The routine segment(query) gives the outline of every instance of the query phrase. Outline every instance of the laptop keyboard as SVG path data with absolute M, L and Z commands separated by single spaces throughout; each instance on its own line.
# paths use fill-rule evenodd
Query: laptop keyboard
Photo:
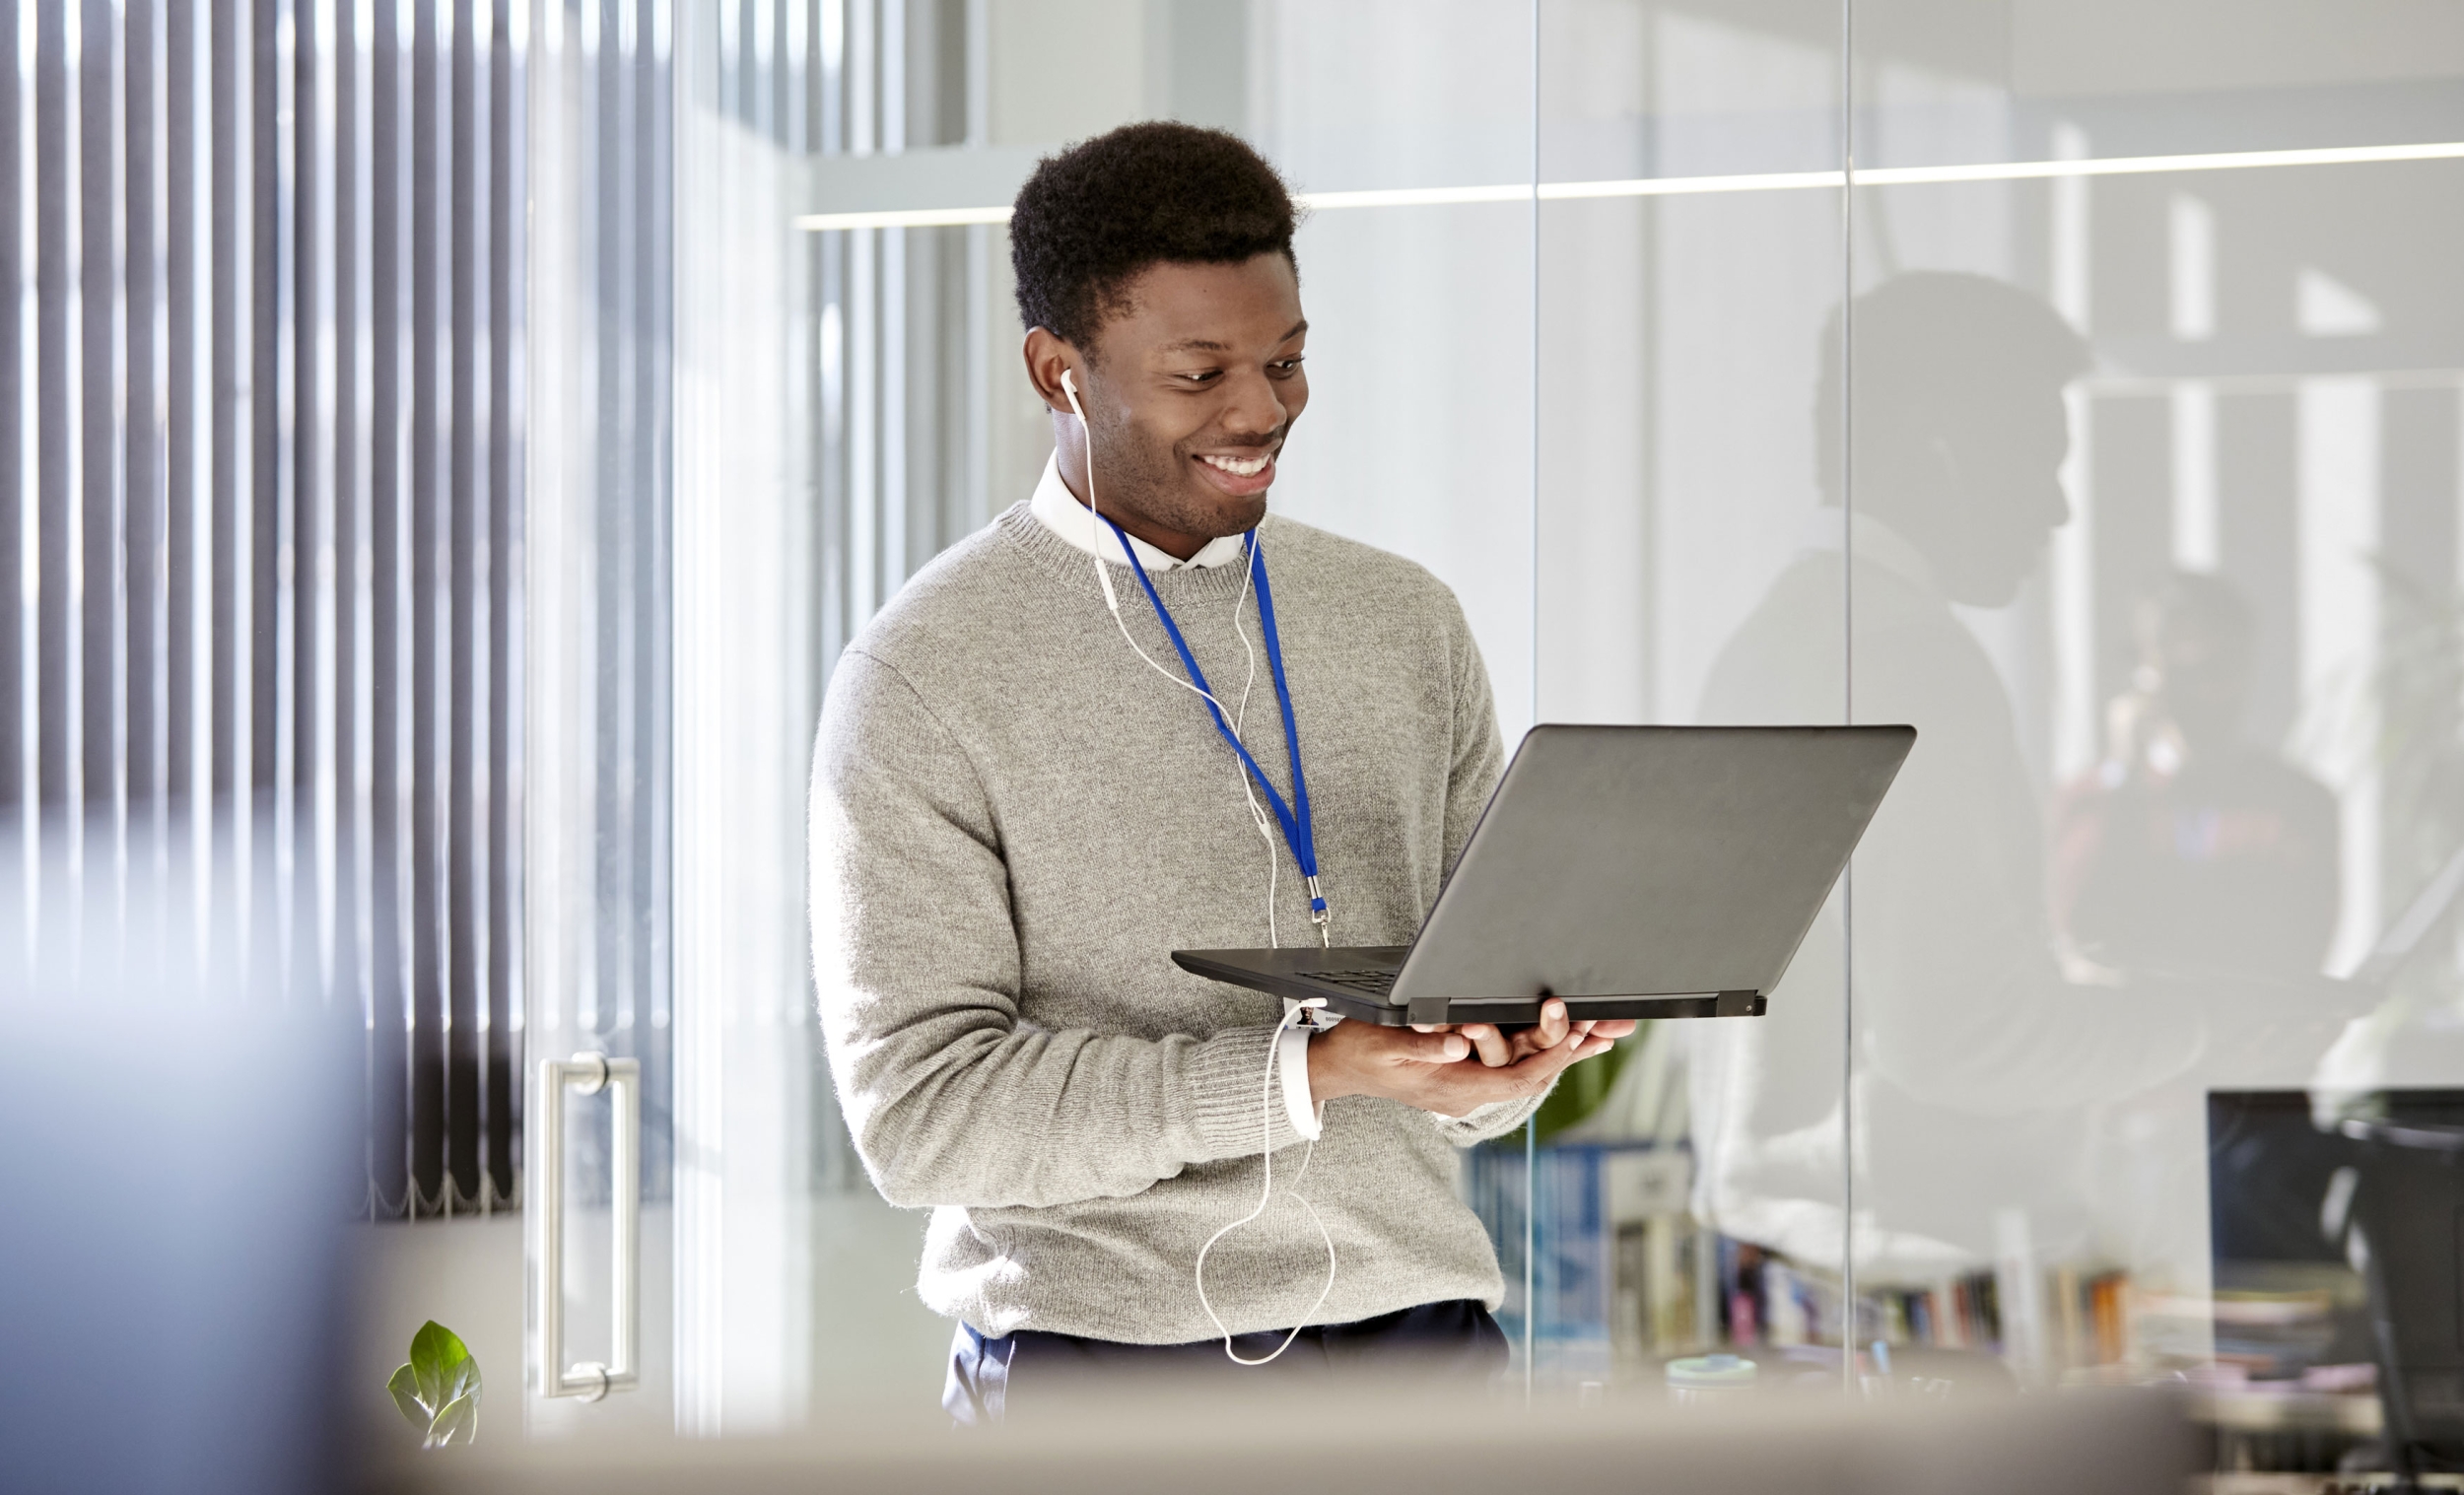
M 1369 994 L 1384 995 L 1391 993 L 1399 972 L 1393 970 L 1377 969 L 1310 973 L 1316 979 Z

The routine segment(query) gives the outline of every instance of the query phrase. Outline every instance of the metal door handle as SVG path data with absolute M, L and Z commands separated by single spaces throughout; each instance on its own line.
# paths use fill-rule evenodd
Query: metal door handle
M 536 1306 L 535 1381 L 544 1397 L 579 1396 L 595 1401 L 613 1391 L 635 1390 L 640 1380 L 637 1350 L 640 1293 L 640 1062 L 636 1059 L 582 1053 L 569 1061 L 542 1060 L 531 1104 L 533 1145 L 526 1160 L 527 1193 L 533 1236 L 531 1288 Z M 613 1109 L 612 1145 L 611 1338 L 609 1362 L 567 1363 L 564 1347 L 563 1280 L 565 1134 L 562 1101 L 569 1085 L 586 1096 L 607 1089 Z

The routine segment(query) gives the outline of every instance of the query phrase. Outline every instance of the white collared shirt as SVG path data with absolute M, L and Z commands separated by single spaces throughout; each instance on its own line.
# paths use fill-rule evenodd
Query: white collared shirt
M 1057 453 L 1049 459 L 1030 502 L 1030 512 L 1053 532 L 1075 547 L 1116 564 L 1125 564 L 1118 539 L 1070 491 L 1059 473 Z M 1215 537 L 1184 563 L 1133 535 L 1129 537 L 1131 550 L 1146 572 L 1163 572 L 1185 567 L 1212 568 L 1240 560 L 1244 550 L 1244 535 Z
M 1030 513 L 1048 529 L 1076 548 L 1117 565 L 1123 564 L 1119 541 L 1069 490 L 1059 473 L 1057 453 L 1049 458 L 1030 503 Z M 1314 1102 L 1308 1079 L 1309 1030 L 1296 1027 L 1283 1033 L 1275 1055 L 1287 1117 L 1295 1132 L 1307 1140 L 1316 1140 L 1322 1130 L 1323 1107 Z M 1128 536 L 1130 551 L 1147 572 L 1165 572 L 1184 567 L 1213 568 L 1240 560 L 1245 552 L 1243 535 L 1216 537 L 1184 562 L 1134 536 Z

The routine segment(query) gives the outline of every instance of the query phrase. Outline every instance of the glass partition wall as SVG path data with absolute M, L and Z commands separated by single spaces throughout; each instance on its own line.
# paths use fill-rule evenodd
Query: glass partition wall
M 1856 138 L 1847 352 L 1849 709 L 1858 719 L 1911 719 L 1927 734 L 1853 873 L 1849 1108 L 1859 1336 L 1992 1348 L 2021 1386 L 2185 1375 L 2209 1385 L 2222 1467 L 2314 1466 L 2348 1453 L 2387 1405 L 2390 1438 L 2455 1439 L 2454 1266 L 2452 1142 L 2459 1093 L 2455 781 L 2464 211 L 2464 17 L 2409 7 L 1972 7 L 1880 0 L 1858 5 L 1850 59 Z
M 1761 1376 L 1885 1393 L 2191 1379 L 2207 1384 L 2224 1463 L 2334 1460 L 2380 1422 L 2373 1387 L 2433 1351 L 2372 1324 L 2417 1313 L 2426 1215 L 2390 1185 L 2464 1118 L 2457 898 L 2464 829 L 2464 18 L 2442 7 L 1791 0 L 1274 3 L 1270 0 L 710 0 L 677 19 L 676 1095 L 678 1398 L 689 1426 L 757 1427 L 859 1391 L 932 1396 L 948 1331 L 911 1292 L 922 1220 L 876 1203 L 832 1119 L 803 954 L 801 808 L 811 722 L 843 644 L 924 560 L 1030 492 L 1050 427 L 1020 375 L 1002 214 L 1038 155 L 1131 118 L 1171 115 L 1243 133 L 1311 200 L 1300 247 L 1316 404 L 1272 498 L 1279 511 L 1417 559 L 1463 597 L 1511 740 L 1533 721 L 1913 722 L 1920 745 L 1764 1018 L 1654 1025 L 1560 1088 L 1528 1136 L 1467 1154 L 1464 1185 L 1499 1245 L 1520 1373 L 1536 1393 L 1660 1394 L 1669 1359 L 1732 1348 Z

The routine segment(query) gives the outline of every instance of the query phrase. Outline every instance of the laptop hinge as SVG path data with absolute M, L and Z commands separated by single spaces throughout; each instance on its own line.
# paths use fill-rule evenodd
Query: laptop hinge
M 1717 994 L 1714 1015 L 1720 1017 L 1736 1017 L 1760 1015 L 1766 1004 L 1757 992 L 1750 990 L 1723 990 Z
M 1449 1024 L 1449 1001 L 1443 997 L 1409 1002 L 1406 1007 L 1406 1022 L 1411 1024 L 1444 1025 Z

